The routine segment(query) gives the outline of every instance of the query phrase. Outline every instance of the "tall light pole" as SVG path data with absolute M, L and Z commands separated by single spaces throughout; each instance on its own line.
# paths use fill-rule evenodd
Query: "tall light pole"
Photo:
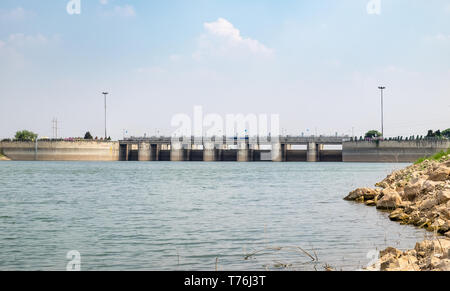
M 107 136 L 106 121 L 107 116 L 106 113 L 106 101 L 107 95 L 110 93 L 106 92 L 102 92 L 102 93 L 104 96 L 104 102 L 105 118 L 105 140 L 107 140 Z
M 381 93 L 381 123 L 382 137 L 384 140 L 384 102 L 383 91 L 387 88 L 383 86 L 379 86 L 378 89 L 380 89 Z

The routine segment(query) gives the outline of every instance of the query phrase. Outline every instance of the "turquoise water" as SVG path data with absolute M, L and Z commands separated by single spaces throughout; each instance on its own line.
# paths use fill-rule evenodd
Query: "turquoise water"
M 354 188 L 373 185 L 392 171 L 406 166 L 401 164 L 296 163 L 258 163 L 120 162 L 115 163 L 79 162 L 0 162 L 0 270 L 65 270 L 68 262 L 67 251 L 76 250 L 81 254 L 81 270 L 216 270 L 268 270 L 277 269 L 300 270 L 321 270 L 325 264 L 344 270 L 354 270 L 366 265 L 371 260 L 366 257 L 370 251 L 386 247 L 413 248 L 416 241 L 423 239 L 425 232 L 410 226 L 402 226 L 387 219 L 387 214 L 370 207 L 341 200 Z M 300 247 L 319 260 L 313 262 L 309 257 L 294 247 Z M 244 257 L 253 252 L 257 252 L 254 256 Z

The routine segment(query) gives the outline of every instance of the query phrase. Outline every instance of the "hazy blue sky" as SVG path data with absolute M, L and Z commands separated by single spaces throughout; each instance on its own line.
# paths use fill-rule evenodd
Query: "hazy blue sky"
M 170 121 L 175 113 L 192 114 L 193 105 L 202 105 L 205 113 L 279 113 L 282 127 L 292 134 L 309 131 L 324 134 L 342 133 L 360 135 L 372 128 L 380 128 L 379 83 L 387 86 L 385 105 L 385 130 L 387 136 L 423 134 L 430 128 L 450 128 L 450 0 L 381 0 L 381 14 L 368 14 L 366 7 L 369 0 L 278 1 L 258 0 L 167 0 L 161 1 L 101 0 L 81 0 L 81 15 L 69 15 L 66 11 L 67 0 L 34 1 L 30 0 L 1 0 L 0 5 L 0 137 L 11 137 L 17 129 L 30 129 L 44 136 L 52 136 L 52 118 L 58 118 L 62 136 L 82 136 L 89 129 L 93 135 L 103 136 L 103 99 L 100 93 L 105 90 L 111 93 L 108 102 L 108 128 L 112 138 L 120 138 L 124 129 L 135 135 L 171 132 Z

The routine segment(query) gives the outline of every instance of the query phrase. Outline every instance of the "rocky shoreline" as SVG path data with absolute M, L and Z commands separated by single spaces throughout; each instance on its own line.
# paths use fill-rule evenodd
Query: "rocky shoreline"
M 379 262 L 367 269 L 371 270 L 394 271 L 430 271 L 435 270 L 450 271 L 450 154 L 442 157 L 437 161 L 427 160 L 398 171 L 394 172 L 382 181 L 376 184 L 376 188 L 360 188 L 349 193 L 345 200 L 363 203 L 381 210 L 390 212 L 389 218 L 393 221 L 426 229 L 434 234 L 433 239 L 424 241 L 416 244 L 415 249 L 406 251 L 401 251 L 390 247 L 380 252 Z

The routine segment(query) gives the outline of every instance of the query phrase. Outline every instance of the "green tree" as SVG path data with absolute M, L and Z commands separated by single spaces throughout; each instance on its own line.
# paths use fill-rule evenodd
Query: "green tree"
M 27 130 L 23 130 L 21 131 L 17 131 L 15 135 L 15 139 L 21 141 L 35 141 L 38 136 L 38 135 L 33 132 Z
M 442 136 L 449 138 L 450 138 L 450 128 L 447 129 L 443 131 L 442 130 L 442 134 L 441 132 Z
M 429 130 L 426 137 L 429 138 L 443 138 L 441 137 L 446 136 L 439 130 L 435 131 L 434 133 L 433 130 Z
M 375 130 L 370 130 L 372 131 L 368 131 L 365 135 L 365 138 L 374 138 L 381 137 L 382 135 L 379 131 Z
M 92 140 L 93 138 L 90 132 L 89 131 L 87 132 L 86 133 L 84 137 L 84 139 L 88 140 Z
M 435 132 L 434 134 L 433 130 L 429 130 L 426 137 L 431 138 L 429 137 L 434 137 L 435 136 Z

